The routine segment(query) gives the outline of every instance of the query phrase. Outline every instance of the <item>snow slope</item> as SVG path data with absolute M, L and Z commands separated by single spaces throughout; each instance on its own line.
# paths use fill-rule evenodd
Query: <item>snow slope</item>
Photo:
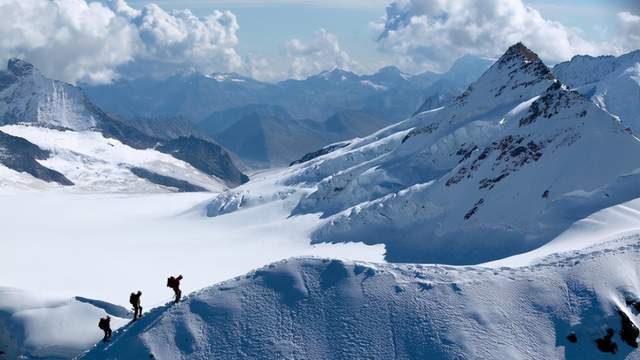
M 297 359 L 301 358 L 434 359 L 597 359 L 640 358 L 636 343 L 638 314 L 634 304 L 640 298 L 639 277 L 636 265 L 640 259 L 640 238 L 636 235 L 583 251 L 556 255 L 528 267 L 492 269 L 480 267 L 459 267 L 428 265 L 388 265 L 316 259 L 293 259 L 273 264 L 246 275 L 191 294 L 184 303 L 157 308 L 141 321 L 123 329 L 108 346 L 99 344 L 80 359 L 148 358 L 161 359 L 241 359 L 268 358 Z M 595 340 L 604 337 L 608 328 L 613 329 L 617 351 L 615 355 L 598 350 Z M 574 333 L 578 342 L 572 343 L 566 337 Z
M 589 56 L 575 56 L 571 61 L 559 64 L 554 67 L 553 72 L 559 79 L 588 97 L 604 110 L 620 118 L 623 124 L 636 130 L 640 129 L 640 49 L 618 57 L 608 56 L 593 57 Z
M 41 190 L 58 188 L 60 185 L 43 181 L 23 172 L 19 172 L 1 165 L 0 166 L 0 188 L 12 188 L 22 190 L 28 190 L 41 189 Z
M 527 266 L 553 254 L 571 251 L 582 250 L 589 247 L 625 236 L 630 236 L 640 233 L 640 199 L 635 199 L 628 202 L 606 208 L 574 223 L 558 236 L 543 246 L 528 252 L 483 264 L 485 266 L 496 267 L 507 266 L 512 267 Z
M 66 298 L 12 288 L 0 287 L 0 352 L 0 359 L 15 359 L 70 358 L 75 356 L 99 340 L 102 332 L 97 327 L 98 318 L 108 315 L 112 316 L 111 325 L 112 329 L 116 329 L 124 325 L 127 321 L 127 310 L 107 303 L 95 302 L 86 299 Z
M 114 139 L 106 138 L 99 132 L 88 131 L 80 132 L 21 125 L 6 125 L 0 127 L 0 131 L 25 139 L 43 149 L 51 151 L 52 157 L 39 163 L 61 173 L 74 183 L 74 190 L 86 192 L 154 192 L 175 190 L 168 187 L 155 184 L 132 173 L 131 168 L 143 168 L 158 174 L 185 181 L 210 191 L 220 191 L 226 188 L 224 181 L 204 173 L 185 162 L 153 149 L 135 149 Z

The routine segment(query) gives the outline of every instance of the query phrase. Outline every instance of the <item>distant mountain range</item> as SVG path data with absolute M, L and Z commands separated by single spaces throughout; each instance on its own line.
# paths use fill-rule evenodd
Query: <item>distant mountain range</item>
M 205 121 L 198 125 L 202 133 L 211 138 L 239 157 L 247 165 L 254 168 L 277 167 L 286 166 L 304 154 L 330 143 L 350 138 L 367 135 L 387 125 L 387 121 L 370 114 L 352 110 L 339 111 L 321 123 L 310 119 L 296 119 L 287 110 L 280 106 L 264 105 L 248 105 L 244 107 L 231 109 L 213 114 Z
M 341 69 L 326 71 L 303 80 L 286 80 L 274 84 L 261 82 L 247 77 L 232 73 L 203 74 L 196 72 L 181 73 L 164 79 L 143 78 L 118 80 L 111 84 L 94 86 L 82 85 L 89 98 L 104 110 L 126 118 L 141 117 L 184 117 L 196 123 L 201 122 L 213 113 L 243 106 L 257 104 L 282 106 L 294 117 L 321 121 L 341 110 L 366 110 L 368 104 L 384 97 L 405 102 L 410 102 L 410 106 L 387 100 L 381 108 L 387 107 L 388 115 L 399 120 L 415 111 L 423 100 L 445 89 L 464 89 L 490 65 L 491 61 L 477 57 L 465 56 L 457 61 L 447 73 L 439 74 L 428 72 L 418 75 L 405 74 L 395 67 L 386 67 L 371 75 L 360 75 Z M 395 98 L 408 95 L 412 95 L 412 100 Z
M 410 116 L 418 110 L 444 105 L 462 91 L 490 65 L 490 60 L 468 56 L 458 60 L 447 73 L 439 74 L 429 72 L 414 76 L 403 73 L 397 67 L 386 67 L 371 75 L 360 75 L 340 69 L 326 71 L 303 80 L 288 80 L 273 84 L 261 82 L 236 74 L 217 73 L 208 75 L 192 72 L 180 74 L 164 79 L 143 78 L 117 81 L 111 84 L 96 86 L 82 86 L 91 100 L 110 113 L 148 135 L 162 136 L 193 135 L 218 141 L 250 167 L 261 168 L 285 165 L 306 153 L 329 143 L 367 134 Z M 297 146 L 286 146 L 283 137 L 290 137 Z

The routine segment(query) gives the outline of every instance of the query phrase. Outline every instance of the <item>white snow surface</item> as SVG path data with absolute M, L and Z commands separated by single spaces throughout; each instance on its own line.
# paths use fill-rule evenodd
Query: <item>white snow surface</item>
M 528 267 L 491 269 L 477 266 L 461 267 L 430 265 L 388 265 L 317 259 L 293 259 L 276 263 L 246 275 L 191 294 L 185 302 L 156 309 L 140 321 L 121 330 L 110 345 L 99 344 L 80 359 L 154 358 L 163 360 L 181 359 L 473 359 L 639 359 L 640 352 L 621 339 L 620 333 L 622 326 L 620 311 L 636 325 L 639 321 L 637 313 L 627 301 L 636 301 L 640 295 L 640 280 L 637 264 L 640 260 L 640 238 L 636 235 L 583 251 L 556 255 Z M 612 328 L 618 350 L 615 355 L 598 351 L 595 340 L 604 336 L 607 328 Z M 577 337 L 577 343 L 570 343 L 566 337 L 573 332 Z
M 165 286 L 168 275 L 184 274 L 182 287 L 185 294 L 217 282 L 234 277 L 271 262 L 290 257 L 308 255 L 382 262 L 383 246 L 367 246 L 360 244 L 310 245 L 309 234 L 318 224 L 317 214 L 286 218 L 295 204 L 295 197 L 258 206 L 249 210 L 214 219 L 203 216 L 210 193 L 104 194 L 75 193 L 59 190 L 22 190 L 0 187 L 0 226 L 2 233 L 3 260 L 0 264 L 3 286 L 42 291 L 63 298 L 78 296 L 102 300 L 128 307 L 129 292 L 142 290 L 142 307 L 147 311 L 170 300 L 173 292 Z M 12 317 L 11 327 L 18 328 L 33 326 L 32 343 L 19 342 L 16 352 L 54 356 L 59 346 L 76 353 L 95 341 L 101 333 L 97 326 L 98 314 L 93 310 L 77 320 L 79 331 L 86 331 L 86 337 L 74 344 L 73 331 L 54 339 L 46 333 L 59 319 L 58 308 L 42 308 L 38 323 L 26 318 Z M 0 293 L 0 307 L 6 304 Z
M 98 319 L 107 315 L 107 310 L 113 305 L 105 304 L 103 308 L 71 298 L 65 298 L 51 295 L 40 292 L 26 291 L 13 288 L 0 287 L 0 343 L 3 359 L 60 358 L 70 358 L 77 355 L 100 339 L 103 334 L 97 328 Z M 111 314 L 111 327 L 115 330 L 124 325 L 128 320 Z
M 171 189 L 154 184 L 133 174 L 129 169 L 133 167 L 140 167 L 162 175 L 185 181 L 211 191 L 220 191 L 226 188 L 223 181 L 203 173 L 185 162 L 153 149 L 135 149 L 126 145 L 115 139 L 105 138 L 101 133 L 92 131 L 67 131 L 27 125 L 6 125 L 0 127 L 0 131 L 23 138 L 45 150 L 50 150 L 52 155 L 49 159 L 39 162 L 44 166 L 60 172 L 75 184 L 71 189 L 83 192 L 135 192 L 142 193 L 171 191 Z M 2 182 L 9 186 L 11 181 L 3 177 Z

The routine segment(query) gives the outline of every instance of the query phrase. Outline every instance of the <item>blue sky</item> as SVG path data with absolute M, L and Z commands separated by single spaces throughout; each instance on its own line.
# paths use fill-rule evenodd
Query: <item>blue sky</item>
M 128 4 L 138 8 L 152 1 L 165 9 L 189 9 L 198 16 L 205 16 L 215 9 L 231 10 L 237 17 L 240 27 L 238 34 L 240 40 L 237 50 L 241 54 L 253 53 L 273 59 L 280 59 L 283 54 L 282 44 L 294 37 L 308 41 L 319 28 L 323 28 L 337 36 L 342 47 L 357 61 L 369 69 L 374 69 L 389 63 L 391 55 L 378 51 L 370 23 L 384 16 L 386 7 L 391 0 L 270 0 L 189 0 L 182 1 L 169 0 L 129 0 Z M 525 5 L 535 8 L 547 19 L 557 21 L 566 26 L 579 29 L 586 37 L 599 41 L 606 41 L 616 30 L 616 14 L 621 11 L 628 11 L 639 15 L 640 1 L 636 0 L 524 0 Z

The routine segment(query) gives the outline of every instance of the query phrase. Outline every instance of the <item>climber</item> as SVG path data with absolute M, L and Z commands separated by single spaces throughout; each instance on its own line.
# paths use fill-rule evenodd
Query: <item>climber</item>
M 134 314 L 133 319 L 135 322 L 138 318 L 142 316 L 141 297 L 142 293 L 143 292 L 139 291 L 136 293 L 132 293 L 131 292 L 129 301 L 130 303 L 133 307 Z
M 167 283 L 167 287 L 169 287 L 174 290 L 175 296 L 175 303 L 179 302 L 181 298 L 181 290 L 179 289 L 180 283 L 184 276 L 180 275 L 177 277 L 172 276 L 168 278 Z
M 112 332 L 111 328 L 110 327 L 110 320 L 111 320 L 110 316 L 106 316 L 106 317 L 100 319 L 98 326 L 102 331 L 103 329 L 105 336 L 104 334 L 103 342 L 107 342 L 111 338 Z

